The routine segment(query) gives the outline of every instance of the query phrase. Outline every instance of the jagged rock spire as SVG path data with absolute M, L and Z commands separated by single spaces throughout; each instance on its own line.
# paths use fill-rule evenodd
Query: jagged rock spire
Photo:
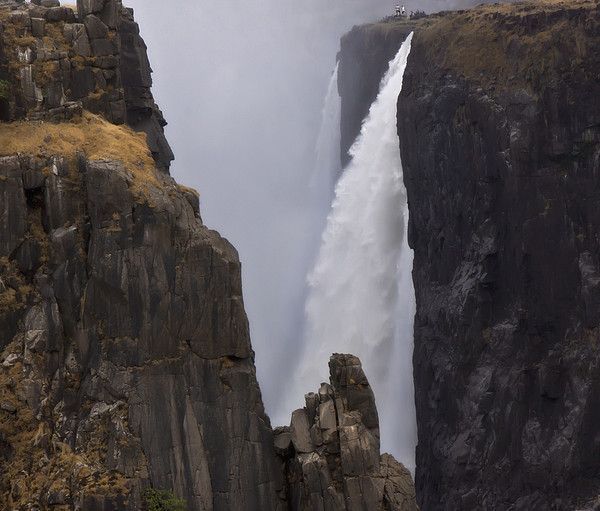
M 290 427 L 278 428 L 275 432 L 275 444 L 278 455 L 285 460 L 286 467 L 288 502 L 294 511 L 331 510 L 380 510 L 411 511 L 416 510 L 415 491 L 409 471 L 388 454 L 380 455 L 378 415 L 374 395 L 358 358 L 348 354 L 334 354 L 330 360 L 330 384 L 323 383 L 317 393 L 306 394 L 306 406 L 293 412 Z

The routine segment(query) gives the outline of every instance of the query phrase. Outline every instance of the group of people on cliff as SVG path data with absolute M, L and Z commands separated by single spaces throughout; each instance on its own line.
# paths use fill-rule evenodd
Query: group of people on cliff
M 413 11 L 411 10 L 408 14 L 404 5 L 400 6 L 401 5 L 396 5 L 395 12 L 395 17 L 404 17 L 409 19 L 422 17 L 426 14 L 422 11 Z
M 396 5 L 395 12 L 396 17 L 405 17 L 406 15 L 406 10 L 404 5 L 403 4 L 400 8 L 400 5 Z M 412 11 L 409 16 L 412 15 Z

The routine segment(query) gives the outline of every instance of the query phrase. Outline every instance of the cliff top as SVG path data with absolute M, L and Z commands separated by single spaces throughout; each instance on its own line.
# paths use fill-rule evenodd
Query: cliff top
M 66 122 L 56 123 L 40 121 L 17 121 L 9 123 L 0 123 L 0 156 L 10 156 L 18 154 L 25 154 L 39 156 L 59 156 L 75 160 L 78 154 L 83 154 L 89 160 L 114 160 L 122 162 L 135 178 L 154 185 L 159 184 L 155 167 L 155 163 L 149 150 L 145 134 L 136 132 L 124 125 L 114 125 L 100 116 L 85 111 L 80 118 Z
M 117 144 L 104 144 L 104 152 L 112 153 L 127 165 L 132 157 L 137 164 L 149 154 L 154 159 L 156 168 L 166 173 L 174 157 L 162 130 L 166 123 L 152 96 L 151 70 L 144 44 L 131 10 L 123 7 L 121 0 L 107 0 L 100 2 L 78 2 L 77 6 L 60 5 L 58 0 L 37 0 L 31 3 L 8 1 L 0 2 L 0 122 L 19 122 L 9 127 L 3 126 L 2 131 L 9 134 L 17 130 L 25 134 L 24 123 L 31 122 L 31 140 L 27 149 L 38 142 L 44 129 L 56 132 L 51 124 L 39 125 L 38 120 L 64 124 L 65 136 L 77 139 L 85 135 L 97 135 L 106 142 L 111 130 L 119 135 Z M 134 136 L 134 131 L 144 133 L 148 151 L 140 149 L 141 139 Z M 56 147 L 56 136 L 47 150 L 65 149 L 70 155 L 72 147 Z M 78 124 L 82 111 L 90 112 L 98 117 L 87 116 Z M 133 130 L 112 129 L 110 125 L 127 126 Z M 132 148 L 125 144 L 126 137 L 137 148 L 129 154 Z M 85 151 L 95 152 L 88 142 Z M 25 142 L 19 141 L 19 150 Z
M 427 49 L 427 58 L 442 68 L 456 72 L 490 90 L 520 87 L 535 89 L 540 80 L 551 81 L 554 73 L 593 72 L 589 64 L 594 60 L 587 57 L 596 51 L 594 34 L 598 34 L 600 27 L 600 3 L 596 0 L 543 0 L 510 4 L 484 4 L 469 10 L 444 13 L 430 16 L 422 21 L 416 35 Z
M 539 80 L 550 81 L 549 70 L 559 74 L 572 73 L 578 70 L 593 73 L 589 57 L 596 51 L 594 35 L 600 33 L 600 2 L 596 0 L 540 0 L 515 3 L 483 4 L 468 10 L 441 12 L 414 20 L 391 18 L 354 28 L 369 38 L 399 41 L 411 30 L 415 30 L 415 38 L 427 48 L 425 57 L 440 68 L 455 72 L 489 90 L 501 90 L 511 88 L 536 89 Z

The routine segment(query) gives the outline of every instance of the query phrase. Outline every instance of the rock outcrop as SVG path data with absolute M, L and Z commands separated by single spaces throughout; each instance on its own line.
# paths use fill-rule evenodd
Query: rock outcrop
M 497 5 L 436 17 L 415 33 L 398 108 L 400 144 L 410 210 L 409 242 L 415 251 L 414 278 L 417 301 L 414 362 L 418 433 L 416 486 L 419 503 L 424 510 L 488 509 L 535 510 L 591 509 L 600 494 L 600 248 L 598 238 L 600 224 L 600 4 L 595 1 L 545 2 Z
M 0 120 L 9 121 L 21 119 L 63 121 L 79 114 L 83 110 L 102 115 L 108 120 L 117 124 L 126 123 L 137 131 L 146 133 L 153 156 L 162 170 L 168 171 L 173 155 L 164 135 L 163 127 L 166 123 L 152 96 L 151 89 L 151 72 L 144 43 L 130 9 L 124 8 L 119 0 L 78 0 L 78 13 L 65 6 L 60 6 L 58 1 L 37 1 L 30 5 L 8 0 L 2 4 L 0 16 L 0 81 L 8 93 L 0 94 Z
M 281 475 L 275 459 L 270 426 L 261 403 L 241 294 L 240 267 L 236 251 L 223 239 L 203 226 L 198 215 L 198 198 L 152 167 L 152 158 L 146 148 L 145 169 L 114 159 L 44 157 L 36 153 L 0 158 L 0 189 L 3 211 L 0 227 L 1 307 L 0 357 L 0 437 L 2 443 L 0 507 L 4 509 L 53 505 L 89 511 L 111 509 L 141 509 L 140 490 L 147 485 L 171 489 L 186 499 L 191 510 L 233 509 L 242 501 L 246 509 L 277 509 Z M 116 134 L 109 127 L 104 140 L 93 134 L 101 146 Z M 136 137 L 123 128 L 120 137 Z
M 330 361 L 330 384 L 323 383 L 317 393 L 306 394 L 306 406 L 293 412 L 290 427 L 275 429 L 275 444 L 279 455 L 285 462 L 285 471 L 287 479 L 287 497 L 289 508 L 296 511 L 341 510 L 356 511 L 417 511 L 414 488 L 410 472 L 387 453 L 380 456 L 378 415 L 373 393 L 358 358 L 351 355 L 334 354 Z

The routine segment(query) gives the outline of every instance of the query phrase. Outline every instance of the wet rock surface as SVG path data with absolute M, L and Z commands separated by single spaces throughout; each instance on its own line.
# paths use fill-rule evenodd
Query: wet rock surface
M 300 511 L 327 510 L 373 510 L 416 511 L 415 491 L 410 472 L 387 453 L 380 456 L 378 415 L 373 393 L 358 358 L 351 355 L 334 354 L 330 361 L 330 384 L 323 383 L 317 393 L 306 394 L 306 406 L 293 412 L 290 427 L 275 429 L 275 442 L 277 453 L 284 460 L 287 483 L 287 497 L 289 509 Z
M 410 208 L 409 242 L 415 251 L 414 274 L 417 302 L 414 363 L 418 434 L 416 486 L 419 504 L 425 510 L 488 509 L 533 510 L 592 509 L 600 493 L 600 350 L 599 208 L 600 194 L 600 13 L 597 2 L 542 2 L 515 6 L 493 6 L 446 16 L 415 35 L 397 111 L 400 145 Z

